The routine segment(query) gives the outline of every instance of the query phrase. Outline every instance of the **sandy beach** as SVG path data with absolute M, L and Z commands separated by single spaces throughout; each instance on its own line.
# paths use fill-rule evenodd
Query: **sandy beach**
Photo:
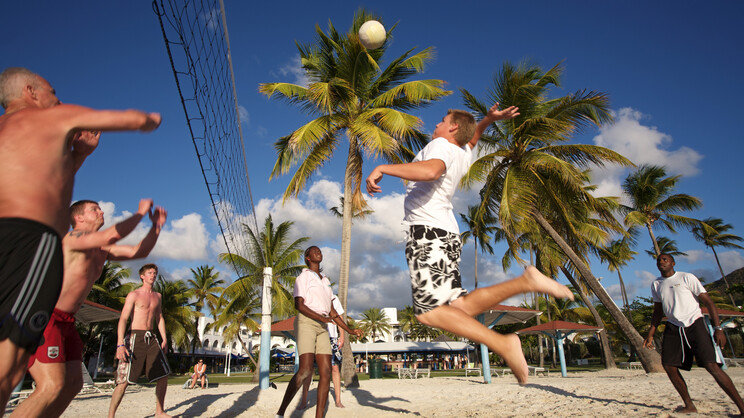
M 564 379 L 557 373 L 532 378 L 527 386 L 521 388 L 513 377 L 494 377 L 491 385 L 484 384 L 482 378 L 476 376 L 404 380 L 390 379 L 361 381 L 361 388 L 343 389 L 341 399 L 346 408 L 342 409 L 330 404 L 326 417 L 381 417 L 404 416 L 439 417 L 483 417 L 564 416 L 683 416 L 674 412 L 682 402 L 664 373 L 648 375 L 638 370 L 615 370 L 611 371 L 572 373 Z M 260 390 L 255 384 L 222 384 L 215 388 L 187 390 L 177 386 L 169 386 L 166 401 L 167 413 L 184 417 L 273 417 L 280 403 L 287 384 L 281 382 L 276 389 Z M 690 372 L 683 372 L 700 415 L 721 417 L 736 414 L 738 410 L 704 369 L 694 369 Z M 154 413 L 154 388 L 139 387 L 125 396 L 118 412 L 119 417 L 151 417 Z M 62 417 L 69 418 L 101 417 L 106 415 L 110 398 L 109 394 L 81 394 L 71 404 Z M 300 400 L 298 394 L 287 411 L 287 417 L 314 417 L 317 382 L 313 382 L 310 393 L 311 408 L 301 411 L 295 409 Z M 732 368 L 727 371 L 741 393 L 744 388 L 744 368 Z

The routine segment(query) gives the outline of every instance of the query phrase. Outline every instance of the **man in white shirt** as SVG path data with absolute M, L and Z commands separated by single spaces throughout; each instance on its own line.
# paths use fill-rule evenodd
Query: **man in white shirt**
M 693 274 L 674 271 L 675 261 L 671 255 L 663 253 L 657 257 L 657 267 L 662 275 L 652 283 L 652 295 L 654 306 L 650 329 L 644 344 L 646 348 L 654 348 L 653 336 L 663 316 L 667 317 L 662 346 L 662 364 L 673 385 L 683 399 L 684 407 L 678 412 L 694 414 L 697 410 L 689 394 L 687 386 L 679 370 L 681 368 L 688 371 L 691 369 L 693 356 L 697 359 L 698 365 L 705 368 L 735 403 L 744 416 L 744 403 L 730 378 L 720 367 L 721 360 L 717 354 L 703 317 L 699 301 L 706 305 L 715 329 L 714 336 L 717 344 L 723 348 L 726 341 L 715 305 L 698 279 Z
M 461 246 L 458 224 L 452 210 L 451 201 L 458 184 L 469 168 L 473 149 L 487 127 L 494 121 L 512 119 L 520 114 L 514 105 L 501 111 L 497 102 L 477 125 L 471 113 L 460 110 L 450 110 L 434 130 L 433 139 L 410 163 L 377 166 L 365 181 L 369 195 L 382 191 L 379 183 L 384 175 L 391 175 L 408 181 L 404 206 L 406 222 L 409 226 L 409 235 L 406 247 L 406 252 L 411 278 L 414 308 L 418 320 L 426 325 L 443 329 L 486 345 L 505 360 L 521 385 L 527 382 L 528 370 L 519 338 L 515 334 L 503 335 L 495 333 L 473 317 L 510 297 L 527 292 L 547 293 L 555 297 L 573 299 L 573 294 L 568 288 L 545 276 L 533 267 L 528 267 L 522 275 L 514 279 L 468 293 L 462 288 L 459 269 Z

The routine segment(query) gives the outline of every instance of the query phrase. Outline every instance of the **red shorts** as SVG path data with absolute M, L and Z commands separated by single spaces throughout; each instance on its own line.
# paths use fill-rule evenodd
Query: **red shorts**
M 43 344 L 38 347 L 36 351 L 29 360 L 28 367 L 30 368 L 34 363 L 37 360 L 43 363 L 63 363 L 71 361 L 82 361 L 82 356 L 84 347 L 81 339 L 75 326 L 75 319 L 73 315 L 55 308 L 47 325 L 43 335 Z

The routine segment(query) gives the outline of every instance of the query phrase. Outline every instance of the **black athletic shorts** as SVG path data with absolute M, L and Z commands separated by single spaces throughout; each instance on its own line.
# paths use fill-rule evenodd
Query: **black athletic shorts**
M 47 226 L 32 220 L 17 218 L 0 218 L 0 341 L 9 338 L 14 344 L 31 352 L 35 352 L 42 339 L 44 330 L 60 294 L 63 276 L 63 259 L 60 238 L 56 231 Z
M 714 343 L 703 318 L 701 317 L 688 327 L 679 327 L 667 322 L 663 335 L 662 350 L 662 364 L 677 367 L 689 371 L 692 365 L 694 356 L 699 366 L 703 367 L 704 363 L 722 363 L 715 350 Z
M 135 384 L 141 375 L 145 374 L 150 383 L 162 378 L 167 377 L 170 373 L 170 369 L 164 354 L 161 349 L 160 344 L 153 331 L 137 330 L 132 330 L 128 341 L 125 342 L 129 351 L 130 356 L 128 362 L 120 362 L 117 372 L 116 384 L 120 384 L 124 383 Z

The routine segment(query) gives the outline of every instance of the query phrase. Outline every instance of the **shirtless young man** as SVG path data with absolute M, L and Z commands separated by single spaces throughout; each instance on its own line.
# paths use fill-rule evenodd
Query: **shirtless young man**
M 117 385 L 112 397 L 109 410 L 109 418 L 113 418 L 129 383 L 135 383 L 144 372 L 150 382 L 157 381 L 156 390 L 156 417 L 170 417 L 165 412 L 163 407 L 167 386 L 167 376 L 171 373 L 164 353 L 167 349 L 165 322 L 162 313 L 162 294 L 153 291 L 153 285 L 157 277 L 158 271 L 157 266 L 153 264 L 145 264 L 139 271 L 140 277 L 143 283 L 141 287 L 133 291 L 127 296 L 118 325 L 118 333 L 116 357 L 120 361 L 117 371 L 116 381 Z M 131 315 L 132 319 L 129 341 L 125 341 L 126 324 Z M 154 321 L 157 321 L 157 327 L 163 342 L 159 343 L 153 329 Z
M 60 238 L 68 229 L 70 203 L 75 173 L 97 145 L 100 131 L 131 130 L 152 131 L 160 125 L 161 115 L 136 111 L 99 111 L 75 105 L 62 105 L 55 95 L 55 91 L 45 79 L 23 68 L 8 68 L 0 74 L 0 103 L 6 111 L 0 118 L 0 259 L 0 386 L 0 412 L 3 411 L 13 389 L 24 375 L 29 357 L 36 349 L 58 298 L 62 284 L 63 259 Z
M 450 110 L 436 127 L 432 136 L 433 140 L 422 149 L 410 163 L 377 166 L 365 181 L 368 194 L 382 192 L 379 183 L 385 174 L 408 180 L 404 204 L 405 221 L 409 226 L 406 252 L 410 273 L 416 317 L 423 324 L 445 330 L 486 345 L 505 360 L 520 384 L 527 383 L 528 369 L 519 338 L 515 334 L 503 335 L 491 330 L 473 317 L 507 299 L 520 293 L 534 292 L 547 293 L 555 297 L 574 299 L 568 288 L 545 276 L 533 267 L 528 267 L 522 275 L 514 279 L 468 293 L 461 285 L 459 267 L 461 244 L 458 225 L 453 213 L 451 201 L 458 184 L 470 165 L 472 151 L 486 128 L 495 121 L 514 118 L 520 114 L 515 106 L 500 111 L 497 102 L 477 125 L 471 113 L 460 110 Z
M 153 203 L 151 199 L 141 199 L 137 212 L 126 220 L 99 232 L 104 223 L 103 212 L 96 202 L 88 200 L 78 201 L 71 206 L 71 225 L 73 229 L 62 240 L 64 260 L 64 279 L 60 296 L 44 333 L 44 342 L 29 361 L 29 372 L 38 385 L 27 400 L 23 401 L 14 412 L 12 416 L 59 417 L 82 387 L 82 357 L 83 345 L 75 326 L 75 315 L 79 310 L 95 282 L 99 278 L 105 262 L 109 260 L 119 261 L 147 257 L 154 246 L 168 215 L 163 208 L 158 207 L 151 211 Z M 138 245 L 114 245 L 120 240 L 132 232 L 141 219 L 148 214 L 152 222 L 151 230 Z

